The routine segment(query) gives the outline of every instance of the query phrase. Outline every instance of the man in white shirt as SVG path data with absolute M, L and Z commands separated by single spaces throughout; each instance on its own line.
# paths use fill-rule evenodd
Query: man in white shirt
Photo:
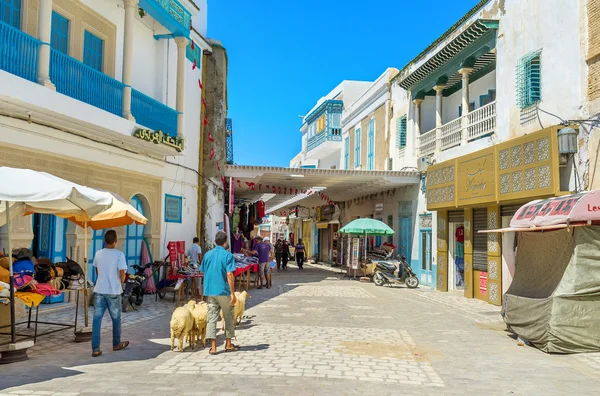
M 114 230 L 110 230 L 105 233 L 104 239 L 105 241 L 105 248 L 97 252 L 93 260 L 93 265 L 96 269 L 97 279 L 94 290 L 94 314 L 92 332 L 92 341 L 93 357 L 98 357 L 103 353 L 100 349 L 102 319 L 107 309 L 112 320 L 113 330 L 113 351 L 125 349 L 129 345 L 128 341 L 121 342 L 121 304 L 122 284 L 126 278 L 127 265 L 125 257 L 123 253 L 116 249 L 117 241 L 117 235 Z
M 197 269 L 198 268 L 202 262 L 202 250 L 200 246 L 199 245 L 199 239 L 200 238 L 196 237 L 193 240 L 193 244 L 190 248 L 188 252 L 188 256 L 190 257 L 191 261 L 191 266 Z

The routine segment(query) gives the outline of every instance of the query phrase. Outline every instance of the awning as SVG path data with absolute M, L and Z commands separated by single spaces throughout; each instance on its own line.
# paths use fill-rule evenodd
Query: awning
M 297 206 L 310 208 L 327 205 L 331 202 L 343 202 L 358 198 L 381 193 L 398 188 L 419 184 L 419 174 L 414 171 L 376 171 L 271 167 L 228 165 L 224 169 L 225 177 L 230 177 L 234 179 L 234 193 L 236 199 L 247 199 L 252 202 L 262 199 L 266 202 L 266 213 L 272 213 L 276 211 L 288 211 Z
M 534 231 L 553 230 L 570 227 L 591 225 L 600 223 L 600 190 L 592 191 L 541 200 L 536 200 L 523 205 L 515 214 L 511 220 L 509 228 L 479 231 L 480 233 Z

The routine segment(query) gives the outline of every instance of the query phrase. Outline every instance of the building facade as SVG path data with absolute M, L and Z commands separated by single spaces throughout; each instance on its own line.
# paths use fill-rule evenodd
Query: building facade
M 47 172 L 81 184 L 114 192 L 128 200 L 149 219 L 145 226 L 133 225 L 117 230 L 122 248 L 130 265 L 139 263 L 143 241 L 155 260 L 165 256 L 167 242 L 182 240 L 190 242 L 198 231 L 200 162 L 203 107 L 203 80 L 205 59 L 213 50 L 206 38 L 206 1 L 174 0 L 167 3 L 153 0 L 0 0 L 0 46 L 4 55 L 0 60 L 0 162 L 1 166 L 24 167 Z M 13 246 L 32 247 L 38 257 L 48 256 L 56 262 L 70 257 L 82 263 L 84 254 L 83 230 L 54 216 L 35 215 L 16 219 L 13 224 Z M 89 252 L 90 260 L 103 244 L 103 231 L 94 232 Z M 0 230 L 0 244 L 6 248 L 6 230 Z
M 418 217 L 413 232 L 418 248 L 413 250 L 413 262 L 423 283 L 442 291 L 461 290 L 467 298 L 476 298 L 499 305 L 512 279 L 515 251 L 514 234 L 483 234 L 478 231 L 506 226 L 519 206 L 531 200 L 594 188 L 595 178 L 590 172 L 596 160 L 591 153 L 596 151 L 598 138 L 592 122 L 582 121 L 593 118 L 598 81 L 595 72 L 597 57 L 592 44 L 598 7 L 595 1 L 569 1 L 553 0 L 542 7 L 535 2 L 489 0 L 480 2 L 459 21 L 398 73 L 392 85 L 392 123 L 396 132 L 396 144 L 390 154 L 394 159 L 393 168 L 416 167 L 422 174 L 422 184 L 417 197 Z M 577 133 L 579 153 L 560 154 L 558 132 L 570 125 Z

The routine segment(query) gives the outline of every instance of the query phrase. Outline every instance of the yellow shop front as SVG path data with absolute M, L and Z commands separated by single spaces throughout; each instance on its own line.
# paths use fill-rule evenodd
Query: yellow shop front
M 503 294 L 512 280 L 515 250 L 514 233 L 499 234 L 495 233 L 483 234 L 478 231 L 506 227 L 519 206 L 534 199 L 566 194 L 560 190 L 559 158 L 557 136 L 560 127 L 551 127 L 466 155 L 430 166 L 427 172 L 427 209 L 436 212 L 437 222 L 436 284 L 439 291 L 462 290 L 466 298 L 475 298 L 497 305 L 501 304 Z

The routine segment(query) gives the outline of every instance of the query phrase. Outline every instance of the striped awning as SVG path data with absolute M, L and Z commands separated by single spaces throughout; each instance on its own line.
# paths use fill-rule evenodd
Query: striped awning
M 399 80 L 399 85 L 406 90 L 410 90 L 416 85 L 424 79 L 442 67 L 470 45 L 489 31 L 498 27 L 498 20 L 492 20 L 478 19 L 455 38 L 414 71 Z

